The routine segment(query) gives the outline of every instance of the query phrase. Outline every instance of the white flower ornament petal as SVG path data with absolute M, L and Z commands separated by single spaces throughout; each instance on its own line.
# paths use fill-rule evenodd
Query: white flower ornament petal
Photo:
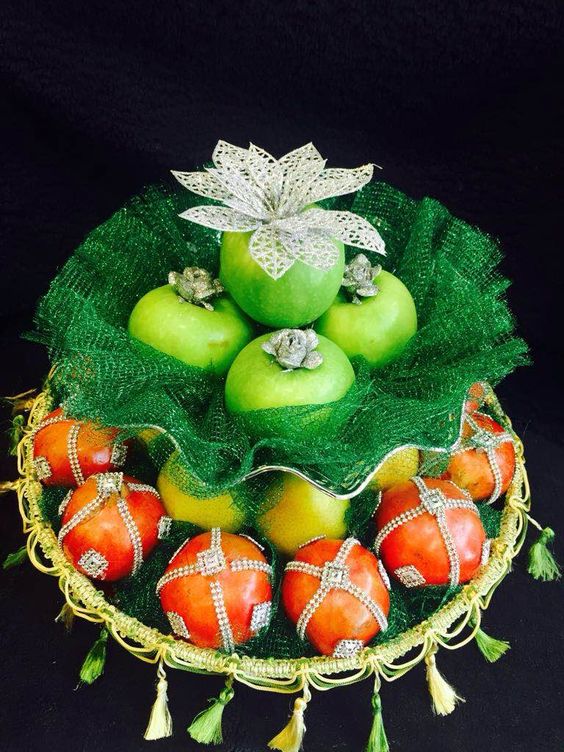
M 251 235 L 249 246 L 249 251 L 251 256 L 268 275 L 275 280 L 281 278 L 284 274 L 293 264 L 295 260 L 288 252 L 288 248 L 283 245 L 280 238 L 277 230 L 270 225 L 264 225 Z
M 374 167 L 372 164 L 367 164 L 357 168 L 350 169 L 342 168 L 330 168 L 325 170 L 321 173 L 310 187 L 307 197 L 307 203 L 313 203 L 331 197 L 345 195 L 357 191 L 365 185 L 372 179 Z
M 181 218 L 189 220 L 212 229 L 221 231 L 244 232 L 253 230 L 260 227 L 260 222 L 230 208 L 219 206 L 198 206 L 189 209 L 179 215 Z
M 374 166 L 370 164 L 354 169 L 325 169 L 325 160 L 311 143 L 290 152 L 278 160 L 252 143 L 247 150 L 220 140 L 213 151 L 214 166 L 201 173 L 172 172 L 176 179 L 194 193 L 222 202 L 223 206 L 196 206 L 182 213 L 181 217 L 216 230 L 240 232 L 255 231 L 251 237 L 249 248 L 251 256 L 272 279 L 278 279 L 298 260 L 317 269 L 326 270 L 334 266 L 339 259 L 339 250 L 334 240 L 338 239 L 349 245 L 384 254 L 384 242 L 376 229 L 366 220 L 352 212 L 315 209 L 303 210 L 310 204 L 328 197 L 354 192 L 371 180 Z

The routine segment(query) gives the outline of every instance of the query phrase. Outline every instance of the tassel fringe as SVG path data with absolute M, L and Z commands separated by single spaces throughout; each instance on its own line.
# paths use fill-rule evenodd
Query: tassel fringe
M 479 627 L 474 637 L 477 646 L 483 656 L 488 662 L 493 663 L 500 659 L 511 647 L 510 643 L 507 641 L 495 638 L 489 635 L 480 628 Z
M 14 552 L 8 554 L 5 559 L 3 563 L 3 569 L 6 570 L 10 569 L 14 567 L 22 565 L 28 558 L 27 549 L 25 545 Z
M 541 531 L 539 537 L 531 546 L 529 550 L 528 561 L 528 571 L 535 579 L 543 581 L 550 581 L 559 579 L 561 576 L 561 569 L 548 547 L 554 539 L 555 535 L 554 531 L 548 527 L 543 529 L 530 518 L 529 518 Z
M 169 711 L 167 694 L 168 684 L 162 660 L 161 658 L 157 671 L 158 680 L 157 685 L 157 696 L 152 708 L 147 728 L 144 735 L 144 740 L 156 740 L 172 736 L 173 728 L 172 718 Z
M 55 619 L 55 622 L 63 624 L 67 632 L 71 632 L 74 622 L 75 615 L 73 610 L 67 602 L 65 602 L 60 611 L 58 615 Z
M 210 699 L 210 706 L 195 717 L 192 723 L 187 730 L 189 735 L 196 741 L 203 744 L 219 744 L 223 743 L 222 722 L 223 713 L 226 705 L 233 699 L 234 691 L 232 687 L 233 683 L 233 678 L 229 677 L 224 688 L 220 693 L 218 698 Z
M 92 646 L 85 659 L 80 671 L 80 681 L 90 685 L 103 674 L 106 658 L 106 652 L 108 637 L 108 632 L 106 628 L 102 627 L 100 634 Z
M 434 714 L 444 716 L 453 712 L 458 702 L 464 702 L 465 700 L 457 694 L 455 690 L 445 679 L 436 667 L 436 662 L 435 658 L 436 648 L 433 648 L 427 655 L 425 659 L 426 663 L 426 675 L 429 690 L 432 700 Z
M 297 752 L 301 749 L 306 729 L 304 718 L 304 714 L 308 704 L 311 699 L 311 694 L 306 683 L 303 692 L 303 696 L 296 698 L 292 714 L 288 723 L 268 744 L 269 748 L 277 750 L 281 752 Z
M 384 728 L 382 714 L 381 701 L 379 693 L 380 685 L 380 681 L 379 676 L 377 676 L 371 701 L 373 714 L 373 721 L 371 731 L 366 748 L 366 752 L 389 752 L 389 747 Z

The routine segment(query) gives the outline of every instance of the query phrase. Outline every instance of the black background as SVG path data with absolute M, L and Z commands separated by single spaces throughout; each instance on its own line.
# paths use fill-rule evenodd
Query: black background
M 561 2 L 416 2 L 210 2 L 34 3 L 3 0 L 0 22 L 2 101 L 2 256 L 0 270 L 0 395 L 37 385 L 48 366 L 43 350 L 18 338 L 30 326 L 36 299 L 83 236 L 147 183 L 164 178 L 169 168 L 190 169 L 208 159 L 218 138 L 245 146 L 250 140 L 279 155 L 312 139 L 332 166 L 354 166 L 371 160 L 384 166 L 382 177 L 414 197 L 435 196 L 456 214 L 499 238 L 507 254 L 503 269 L 514 282 L 509 295 L 520 332 L 531 345 L 534 366 L 511 375 L 498 391 L 525 443 L 533 491 L 534 515 L 563 534 L 562 329 L 557 323 L 564 296 L 562 277 L 563 9 Z M 219 679 L 170 675 L 169 696 L 177 730 L 173 739 L 148 743 L 141 738 L 154 694 L 154 671 L 112 644 L 104 678 L 90 688 L 76 689 L 78 668 L 97 631 L 82 621 L 68 638 L 54 620 L 62 601 L 55 584 L 27 566 L 3 574 L 0 589 L 0 642 L 1 656 L 0 749 L 6 752 L 52 749 L 90 752 L 195 749 L 183 729 L 220 687 Z M 496 665 L 489 667 L 474 647 L 439 655 L 439 667 L 468 700 L 446 719 L 433 718 L 421 667 L 382 691 L 386 729 L 393 749 L 406 752 L 561 751 L 564 747 L 562 625 L 564 613 L 561 584 L 537 584 L 526 575 L 522 557 L 486 612 L 485 629 L 512 642 L 512 650 Z M 307 712 L 306 750 L 363 750 L 370 724 L 370 682 L 315 696 Z M 225 713 L 226 750 L 262 750 L 287 719 L 289 699 L 240 688 Z M 2 497 L 0 554 L 16 549 L 22 541 L 13 494 Z M 15 477 L 13 460 L 1 460 L 1 477 Z

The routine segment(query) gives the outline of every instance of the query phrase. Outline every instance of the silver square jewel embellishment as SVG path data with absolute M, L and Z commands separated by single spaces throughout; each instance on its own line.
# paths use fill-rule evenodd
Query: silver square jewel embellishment
M 84 552 L 77 562 L 80 567 L 91 577 L 99 579 L 104 579 L 109 563 L 103 555 L 95 549 L 91 548 Z
M 221 548 L 209 548 L 203 551 L 197 553 L 197 566 L 201 574 L 208 576 L 217 574 L 224 570 L 226 566 L 226 562 L 225 557 Z
M 119 472 L 108 472 L 96 476 L 97 488 L 98 493 L 105 496 L 108 496 L 115 493 L 120 495 L 123 482 L 123 473 Z
M 112 448 L 111 454 L 110 461 L 113 465 L 117 467 L 121 467 L 125 464 L 127 456 L 127 445 L 123 444 L 114 444 Z
M 434 514 L 438 511 L 443 508 L 445 500 L 442 492 L 438 489 L 427 489 L 425 493 L 420 494 L 422 504 L 429 513 Z
M 332 561 L 324 563 L 321 579 L 321 587 L 338 588 L 343 584 L 348 571 L 346 567 L 342 565 L 336 564 Z
M 42 456 L 38 456 L 33 460 L 33 464 L 38 480 L 44 480 L 48 478 L 52 475 L 52 471 L 49 463 L 46 457 Z
M 176 612 L 172 611 L 168 611 L 166 615 L 174 633 L 186 639 L 190 639 L 190 634 L 185 622 L 182 616 Z
M 256 604 L 253 608 L 251 618 L 250 629 L 253 634 L 258 633 L 261 629 L 269 624 L 272 607 L 271 601 L 268 601 Z
M 413 565 L 406 565 L 396 569 L 394 573 L 395 575 L 403 585 L 409 588 L 422 586 L 426 584 L 426 581 L 417 568 Z
M 172 524 L 172 518 L 166 515 L 160 517 L 158 523 L 157 532 L 157 536 L 159 540 L 166 539 L 169 535 L 171 530 Z
M 364 647 L 363 641 L 354 639 L 341 639 L 336 645 L 333 654 L 334 657 L 343 658 L 355 655 Z

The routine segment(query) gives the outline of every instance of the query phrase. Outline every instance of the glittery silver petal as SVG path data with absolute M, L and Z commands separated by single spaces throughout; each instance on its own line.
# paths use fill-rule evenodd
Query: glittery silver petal
M 265 601 L 254 606 L 252 611 L 250 629 L 253 634 L 257 634 L 260 630 L 268 625 L 270 620 L 272 605 L 271 601 Z
M 82 554 L 77 563 L 84 571 L 89 576 L 96 579 L 104 579 L 109 563 L 105 557 L 95 549 L 91 548 Z
M 203 197 L 207 197 L 221 201 L 230 197 L 230 191 L 223 186 L 215 177 L 212 173 L 204 171 L 192 172 L 172 171 L 170 171 L 179 183 L 192 192 Z
M 178 215 L 182 218 L 186 219 L 215 230 L 222 231 L 244 232 L 253 230 L 259 227 L 260 223 L 256 220 L 237 211 L 228 207 L 214 206 L 197 206 L 189 209 Z
M 417 587 L 425 585 L 426 581 L 417 568 L 413 565 L 408 565 L 397 568 L 394 572 L 395 575 L 403 585 L 409 588 Z
M 357 654 L 364 646 L 363 641 L 355 639 L 341 639 L 336 645 L 334 649 L 333 656 L 339 658 L 351 657 Z
M 310 186 L 307 196 L 307 203 L 313 203 L 331 197 L 349 194 L 358 190 L 368 183 L 372 178 L 374 168 L 372 164 L 367 164 L 360 167 L 351 169 L 341 168 L 330 168 L 323 171 Z
M 285 273 L 293 264 L 295 260 L 288 252 L 288 250 L 282 243 L 276 228 L 269 225 L 264 225 L 253 233 L 250 240 L 249 249 L 250 255 L 271 278 L 276 280 L 282 277 Z

